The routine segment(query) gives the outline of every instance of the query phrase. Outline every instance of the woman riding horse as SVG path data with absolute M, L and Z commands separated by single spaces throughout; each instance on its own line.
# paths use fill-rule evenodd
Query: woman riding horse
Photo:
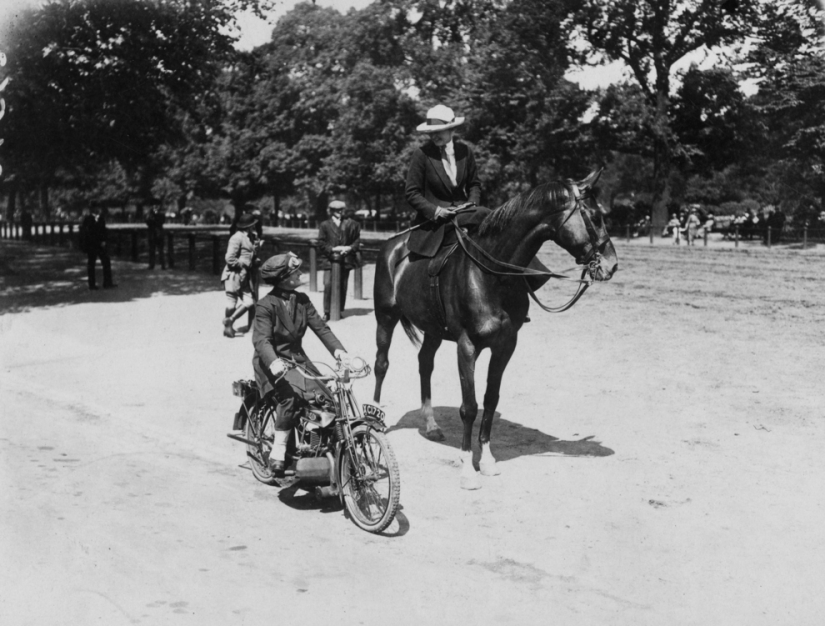
M 530 288 L 528 277 L 546 279 L 551 272 L 538 273 L 527 267 L 545 241 L 552 240 L 573 255 L 585 268 L 588 282 L 609 280 L 617 268 L 617 256 L 605 229 L 593 188 L 600 172 L 595 172 L 579 183 L 568 181 L 543 184 L 514 198 L 487 215 L 475 233 L 468 236 L 461 231 L 454 231 L 463 251 L 448 257 L 435 283 L 431 274 L 429 260 L 408 254 L 406 237 L 394 237 L 383 245 L 376 264 L 374 295 L 377 331 L 376 383 L 374 401 L 380 402 L 381 388 L 389 366 L 388 355 L 394 328 L 400 320 L 408 336 L 415 342 L 421 330 L 424 334 L 419 354 L 422 412 L 426 419 L 428 439 L 444 438 L 433 416 L 430 382 L 436 351 L 445 339 L 457 343 L 462 396 L 460 414 L 464 427 L 461 449 L 461 487 L 469 489 L 480 488 L 480 481 L 472 464 L 472 428 L 478 409 L 475 393 L 474 369 L 476 360 L 483 349 L 489 348 L 491 352 L 479 439 L 482 452 L 479 464 L 482 474 L 493 475 L 500 473 L 490 450 L 490 434 L 504 371 L 515 349 L 518 333 L 528 313 Z

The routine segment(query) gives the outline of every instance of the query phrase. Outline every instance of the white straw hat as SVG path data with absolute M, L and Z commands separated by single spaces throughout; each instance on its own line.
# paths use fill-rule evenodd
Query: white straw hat
M 457 127 L 463 124 L 465 119 L 464 117 L 456 117 L 452 109 L 446 106 L 439 104 L 429 110 L 426 116 L 427 120 L 418 126 L 416 130 L 420 132 L 429 133 L 445 130 Z

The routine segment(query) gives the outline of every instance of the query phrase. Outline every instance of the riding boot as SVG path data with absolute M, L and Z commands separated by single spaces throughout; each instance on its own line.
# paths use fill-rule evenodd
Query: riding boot
M 276 473 L 283 473 L 285 465 L 286 448 L 290 430 L 285 431 L 275 430 L 273 433 L 273 443 L 269 458 L 269 464 L 272 471 Z
M 233 312 L 234 314 L 234 309 L 230 308 L 225 308 L 225 317 L 223 321 L 224 327 L 224 336 L 230 338 L 235 338 L 235 333 L 233 327 L 234 320 L 232 318 Z

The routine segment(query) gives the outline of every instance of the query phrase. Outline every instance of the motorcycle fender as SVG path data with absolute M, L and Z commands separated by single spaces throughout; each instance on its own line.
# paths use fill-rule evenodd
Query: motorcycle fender
M 386 432 L 386 425 L 380 419 L 372 417 L 365 416 L 352 422 L 352 428 L 356 427 L 363 424 L 379 432 Z

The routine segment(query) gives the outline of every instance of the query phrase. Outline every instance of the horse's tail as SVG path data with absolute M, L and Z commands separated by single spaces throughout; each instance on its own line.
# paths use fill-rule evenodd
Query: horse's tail
M 405 333 L 414 346 L 417 348 L 421 348 L 421 338 L 417 328 L 407 317 L 402 314 L 400 318 L 400 322 Z

